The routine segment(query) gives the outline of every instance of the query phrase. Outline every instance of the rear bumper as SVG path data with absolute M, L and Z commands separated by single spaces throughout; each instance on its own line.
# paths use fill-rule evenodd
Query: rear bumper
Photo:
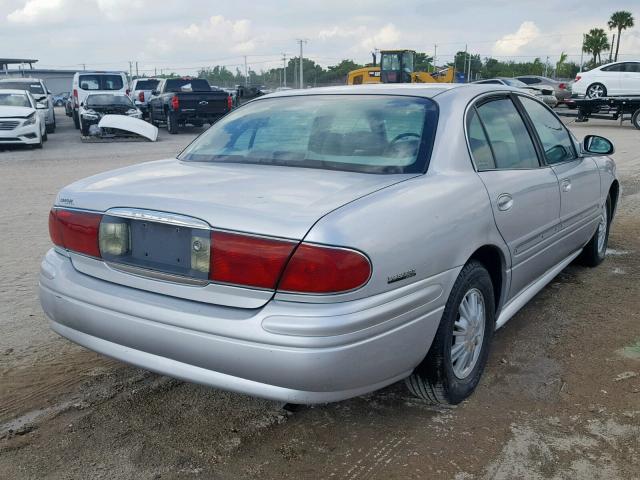
M 61 335 L 92 350 L 158 373 L 227 390 L 293 403 L 320 403 L 340 400 L 373 391 L 408 376 L 426 354 L 437 329 L 450 282 L 454 281 L 458 270 L 450 271 L 376 298 L 333 304 L 301 304 L 273 300 L 260 309 L 245 309 L 216 306 L 145 292 L 99 280 L 76 271 L 69 258 L 51 250 L 43 260 L 40 281 L 41 302 L 54 330 Z

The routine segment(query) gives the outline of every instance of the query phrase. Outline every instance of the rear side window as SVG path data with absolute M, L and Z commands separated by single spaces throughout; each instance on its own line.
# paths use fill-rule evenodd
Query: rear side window
M 492 152 L 483 128 L 475 109 L 472 109 L 468 116 L 468 126 L 467 130 L 472 156 L 478 171 L 489 170 L 496 168 Z
M 601 71 L 610 72 L 621 72 L 625 71 L 625 64 L 621 63 L 622 64 L 616 64 L 602 68 Z
M 564 126 L 558 118 L 545 107 L 535 100 L 520 96 L 519 99 L 530 118 L 541 142 L 545 153 L 546 163 L 551 164 L 559 163 L 572 160 L 576 158 L 573 142 Z
M 523 120 L 510 98 L 501 98 L 484 103 L 477 107 L 478 115 L 484 126 L 495 160 L 495 168 L 500 169 L 539 168 L 539 163 L 533 142 Z
M 135 86 L 135 90 L 155 90 L 159 83 L 159 81 L 157 80 L 141 80 L 137 81 Z
M 520 77 L 517 79 L 529 85 L 537 84 L 541 83 L 541 80 L 537 78 L 531 77 Z
M 124 87 L 122 76 L 118 75 L 97 75 L 85 74 L 79 76 L 79 85 L 80 89 L 89 91 L 94 90 L 120 90 Z

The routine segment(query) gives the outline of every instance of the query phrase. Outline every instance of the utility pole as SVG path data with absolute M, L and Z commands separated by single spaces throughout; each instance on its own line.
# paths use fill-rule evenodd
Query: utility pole
M 247 61 L 247 57 L 245 54 L 244 59 L 245 79 L 245 86 L 248 86 L 248 72 Z
M 583 66 L 583 57 L 585 41 L 585 34 L 583 34 L 583 39 L 581 47 L 580 64 L 579 72 L 582 72 Z
M 138 63 L 138 61 L 135 62 L 136 78 L 140 77 L 139 76 Z
M 433 65 L 433 72 L 436 72 L 437 70 L 436 64 L 437 54 L 437 44 L 434 44 L 434 48 Z
M 465 83 L 469 83 L 469 79 L 468 79 L 466 70 L 467 70 L 468 49 L 468 48 L 467 44 L 465 44 L 465 53 L 463 63 L 463 74 L 465 77 Z M 454 64 L 456 63 L 454 60 Z
M 131 80 L 132 76 L 132 63 L 133 62 L 129 61 L 129 77 Z
M 299 88 L 302 89 L 304 88 L 303 71 L 303 44 L 304 44 L 308 43 L 306 39 L 298 39 L 297 42 L 299 43 L 300 47 L 299 69 Z
M 547 56 L 546 59 L 545 65 L 544 76 L 547 77 L 548 68 L 549 60 L 549 56 Z
M 286 65 L 287 58 L 287 54 L 283 52 L 282 54 L 283 56 L 283 86 L 286 87 L 287 85 L 286 69 L 287 63 Z

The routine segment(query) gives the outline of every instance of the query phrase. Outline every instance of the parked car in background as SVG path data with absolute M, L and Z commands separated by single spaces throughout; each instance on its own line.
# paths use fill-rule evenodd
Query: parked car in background
M 54 106 L 51 93 L 47 89 L 45 84 L 42 80 L 35 78 L 15 77 L 0 80 L 0 89 L 23 89 L 29 91 L 37 102 L 46 105 L 45 121 L 47 133 L 54 133 L 56 129 L 56 122 Z
M 592 267 L 604 261 L 609 230 L 620 193 L 610 141 L 591 134 L 579 143 L 548 107 L 523 90 L 500 85 L 414 84 L 330 87 L 270 94 L 232 111 L 192 142 L 177 158 L 139 164 L 92 176 L 61 189 L 49 216 L 52 247 L 41 265 L 40 299 L 54 331 L 78 344 L 152 371 L 211 386 L 292 403 L 322 403 L 358 396 L 406 378 L 410 390 L 419 397 L 441 403 L 457 404 L 474 392 L 486 364 L 493 334 L 576 257 Z
M 549 88 L 542 87 L 530 86 L 514 78 L 502 77 L 497 77 L 495 78 L 475 81 L 476 84 L 486 84 L 503 85 L 522 89 L 537 97 L 550 107 L 554 107 L 557 105 L 558 101 L 555 96 L 552 88 L 548 87 Z
M 571 91 L 568 87 L 568 83 L 552 79 L 547 77 L 534 75 L 529 75 L 525 76 L 520 76 L 515 78 L 531 87 L 552 88 L 555 96 L 558 102 L 562 103 L 566 100 L 571 97 Z
M 179 126 L 189 124 L 200 127 L 205 123 L 212 124 L 233 108 L 232 99 L 227 92 L 217 89 L 212 89 L 207 80 L 198 78 L 170 78 L 161 81 L 149 102 L 149 121 L 156 126 L 161 122 L 165 123 L 169 132 L 173 134 L 178 133 Z
M 75 128 L 80 129 L 80 123 L 79 110 L 86 97 L 90 94 L 95 93 L 108 93 L 106 94 L 120 93 L 129 94 L 129 89 L 127 77 L 124 72 L 97 72 L 83 71 L 75 73 L 72 84 L 72 93 L 73 97 L 72 112 L 72 116 Z
M 69 92 L 62 92 L 52 96 L 52 100 L 54 104 L 54 106 L 59 107 L 60 107 L 64 106 L 68 99 L 70 94 Z
M 74 99 L 72 95 L 69 95 L 65 101 L 64 104 L 65 111 L 65 115 L 69 117 L 73 117 L 73 111 Z
M 148 117 L 148 103 L 152 95 L 152 92 L 156 90 L 159 84 L 160 80 L 151 78 L 139 78 L 132 81 L 130 96 L 136 107 L 142 111 L 144 117 Z
M 640 61 L 625 61 L 623 62 L 616 62 L 601 66 L 585 72 L 581 72 L 577 75 L 572 87 L 572 93 L 578 97 L 597 98 L 609 96 L 640 96 Z
M 36 148 L 42 148 L 44 142 L 47 138 L 45 119 L 46 104 L 44 102 L 38 103 L 29 91 L 21 89 L 0 89 L 0 144 L 19 144 L 30 145 Z
M 79 113 L 81 134 L 85 136 L 89 135 L 91 125 L 97 125 L 102 117 L 107 114 L 118 115 L 124 115 L 135 118 L 142 119 L 142 111 L 136 107 L 130 97 L 123 93 L 94 93 L 87 96 L 80 107 Z

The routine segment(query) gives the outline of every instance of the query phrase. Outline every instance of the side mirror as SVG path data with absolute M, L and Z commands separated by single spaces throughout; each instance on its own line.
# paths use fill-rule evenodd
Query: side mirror
M 36 104 L 36 108 L 39 109 L 47 109 L 48 107 L 46 103 L 39 102 Z
M 596 135 L 588 135 L 583 139 L 582 150 L 586 153 L 597 155 L 608 155 L 613 154 L 615 150 L 613 143 L 609 140 L 603 137 Z

